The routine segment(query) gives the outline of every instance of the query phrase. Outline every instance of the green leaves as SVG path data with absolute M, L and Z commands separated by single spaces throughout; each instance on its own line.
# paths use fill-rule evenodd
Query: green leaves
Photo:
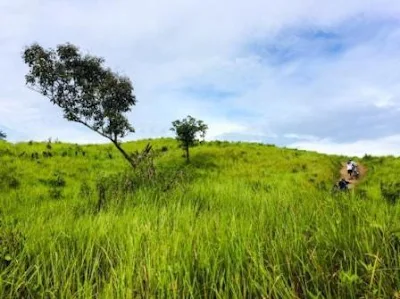
M 118 74 L 103 66 L 104 58 L 88 55 L 82 55 L 77 47 L 68 43 L 62 45 L 58 45 L 56 49 L 43 49 L 38 43 L 26 48 L 22 56 L 24 61 L 29 66 L 29 72 L 25 77 L 27 85 L 35 91 L 49 98 L 52 103 L 63 109 L 65 119 L 80 123 L 108 139 L 114 144 L 134 168 L 134 163 L 127 153 L 118 145 L 119 139 L 134 131 L 125 115 L 136 103 L 136 98 L 133 92 L 132 84 L 129 78 Z
M 49 98 L 51 102 L 63 109 L 64 117 L 70 121 L 78 122 L 93 130 L 114 142 L 134 131 L 124 114 L 130 111 L 132 106 L 136 104 L 136 98 L 133 94 L 133 88 L 130 79 L 113 72 L 103 66 L 104 58 L 87 55 L 82 55 L 77 47 L 68 43 L 62 45 L 58 45 L 56 49 L 43 49 L 38 43 L 26 48 L 23 54 L 24 62 L 29 66 L 29 71 L 26 77 L 26 84 L 32 89 Z
M 172 123 L 173 127 L 169 130 L 176 132 L 176 138 L 181 142 L 183 146 L 191 146 L 195 145 L 199 141 L 198 137 L 204 138 L 208 127 L 202 120 L 197 120 L 190 115 L 185 119 L 181 120 L 177 120 Z
M 173 127 L 169 130 L 176 132 L 176 138 L 180 143 L 182 147 L 186 150 L 186 157 L 189 162 L 189 147 L 197 145 L 199 141 L 199 137 L 204 139 L 208 126 L 201 120 L 197 120 L 191 116 L 189 114 L 185 119 L 181 120 L 176 120 L 171 123 Z

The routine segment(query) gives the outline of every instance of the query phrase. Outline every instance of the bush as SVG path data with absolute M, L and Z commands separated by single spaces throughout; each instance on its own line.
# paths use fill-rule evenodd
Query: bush
M 50 179 L 49 182 L 50 186 L 53 187 L 64 187 L 66 186 L 66 182 L 64 178 L 64 174 L 60 171 L 55 171 L 53 174 L 53 179 Z
M 138 183 L 135 179 L 135 174 L 131 170 L 121 173 L 114 174 L 108 175 L 104 175 L 98 178 L 96 185 L 96 189 L 98 196 L 97 206 L 97 210 L 99 211 L 106 207 L 110 202 L 112 200 L 117 201 L 120 199 L 125 199 L 127 195 L 134 192 Z
M 12 156 L 16 155 L 9 149 L 7 148 L 5 149 L 1 149 L 0 152 L 0 156 Z
M 52 148 L 51 141 L 51 138 L 46 145 L 46 149 L 49 150 L 53 149 Z
M 49 194 L 50 198 L 55 199 L 59 199 L 63 198 L 63 193 L 62 189 L 55 187 L 51 187 L 49 190 Z
M 92 196 L 93 191 L 91 187 L 87 182 L 88 181 L 84 181 L 81 185 L 79 194 L 81 197 L 88 198 Z
M 0 169 L 0 189 L 15 189 L 19 187 L 20 186 L 20 182 L 18 178 L 19 176 L 16 172 L 15 167 L 5 166 L 1 168 Z
M 395 204 L 399 198 L 400 196 L 400 182 L 384 182 L 386 183 L 381 182 L 380 185 L 381 194 L 386 201 L 391 204 Z
M 369 155 L 370 154 L 365 154 L 362 159 L 364 161 L 369 161 L 373 160 L 373 156 Z
M 49 186 L 49 196 L 53 199 L 61 199 L 63 196 L 63 189 L 66 185 L 66 180 L 65 182 L 64 174 L 60 171 L 55 171 L 53 174 L 53 178 L 46 180 L 41 180 L 41 181 Z

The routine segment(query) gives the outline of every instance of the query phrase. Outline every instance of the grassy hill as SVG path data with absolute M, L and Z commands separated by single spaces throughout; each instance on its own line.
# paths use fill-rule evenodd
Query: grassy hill
M 400 160 L 392 157 L 384 158 L 364 157 L 361 162 L 368 168 L 368 175 L 353 193 L 332 195 L 331 188 L 339 174 L 340 165 L 346 158 L 258 144 L 218 142 L 208 142 L 192 150 L 192 163 L 187 165 L 176 142 L 171 139 L 156 139 L 123 144 L 128 151 L 140 150 L 150 141 L 156 154 L 154 174 L 133 172 L 112 145 L 79 145 L 60 143 L 0 143 L 0 298 L 141 298 L 145 297 L 206 298 L 392 298 L 400 291 L 400 208 L 396 201 L 400 188 L 396 182 Z

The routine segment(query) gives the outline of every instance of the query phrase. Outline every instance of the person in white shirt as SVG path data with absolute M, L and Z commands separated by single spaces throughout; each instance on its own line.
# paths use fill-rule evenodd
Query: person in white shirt
M 346 168 L 347 168 L 347 172 L 349 175 L 351 180 L 352 177 L 352 175 L 354 168 L 354 162 L 351 160 L 350 159 L 347 163 Z
M 357 163 L 352 160 L 349 160 L 346 165 L 348 174 L 349 174 L 351 180 L 354 177 L 358 178 L 359 173 L 358 170 Z

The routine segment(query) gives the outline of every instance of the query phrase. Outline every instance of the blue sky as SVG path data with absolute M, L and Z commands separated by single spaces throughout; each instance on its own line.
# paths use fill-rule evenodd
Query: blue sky
M 152 137 L 171 136 L 169 128 L 172 121 L 190 114 L 205 121 L 210 128 L 207 138 L 263 142 L 326 152 L 361 155 L 365 153 L 400 155 L 400 2 L 396 0 L 354 0 L 348 1 L 284 0 L 279 2 L 266 0 L 230 1 L 192 0 L 150 1 L 60 0 L 17 0 L 0 3 L 0 128 L 7 132 L 10 141 L 45 140 L 50 137 L 66 141 L 83 143 L 104 142 L 103 138 L 77 124 L 70 123 L 63 119 L 61 112 L 46 99 L 26 88 L 23 78 L 27 70 L 21 59 L 23 47 L 37 41 L 47 47 L 55 47 L 58 43 L 70 42 L 80 46 L 82 51 L 105 57 L 108 66 L 130 77 L 133 81 L 138 102 L 129 117 L 136 130 L 127 140 Z

